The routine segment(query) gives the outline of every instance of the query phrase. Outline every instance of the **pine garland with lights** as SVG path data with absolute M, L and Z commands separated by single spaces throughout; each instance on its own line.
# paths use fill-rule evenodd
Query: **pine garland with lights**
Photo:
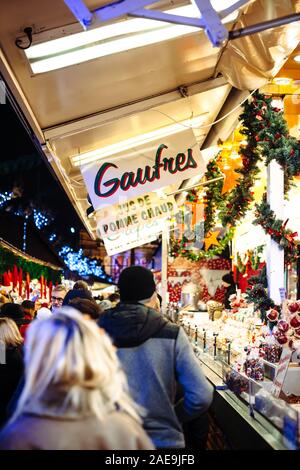
M 296 138 L 289 135 L 289 130 L 286 122 L 284 118 L 283 111 L 278 108 L 272 106 L 272 98 L 257 94 L 256 99 L 261 101 L 261 110 L 258 114 L 257 119 L 260 119 L 261 125 L 257 136 L 258 146 L 267 166 L 274 159 L 282 168 L 284 172 L 285 182 L 285 193 L 289 190 L 292 184 L 292 177 L 300 173 L 300 146 L 299 142 Z
M 184 242 L 184 240 L 172 240 L 170 255 L 173 257 L 182 256 L 192 261 L 198 261 L 204 259 L 210 259 L 216 256 L 221 254 L 225 249 L 233 238 L 234 234 L 234 229 L 230 228 L 225 236 L 220 240 L 218 245 L 213 247 L 206 251 L 201 249 L 199 252 L 193 250 L 189 250 L 187 246 L 189 242 Z
M 222 195 L 222 181 L 211 184 L 207 189 L 205 197 L 205 235 L 214 227 L 217 212 L 223 226 L 233 228 L 240 219 L 244 217 L 254 199 L 253 188 L 259 172 L 258 163 L 263 160 L 267 166 L 274 159 L 281 165 L 284 171 L 285 183 L 285 190 L 289 189 L 292 183 L 292 177 L 300 173 L 300 147 L 299 142 L 288 134 L 288 128 L 282 113 L 279 109 L 272 106 L 272 98 L 256 92 L 253 96 L 251 101 L 243 103 L 243 111 L 239 118 L 242 124 L 241 134 L 246 135 L 247 145 L 241 145 L 239 150 L 242 160 L 242 168 L 234 170 L 241 175 L 236 185 L 228 194 Z M 295 234 L 286 230 L 282 221 L 269 220 L 271 224 L 267 229 L 276 241 L 285 249 L 288 263 L 295 260 L 297 247 L 293 238 Z M 175 242 L 177 252 L 191 259 L 209 258 L 220 252 L 221 247 L 214 247 L 200 254 L 189 250 L 185 250 L 184 243 Z M 206 179 L 211 179 L 221 175 L 221 172 L 217 165 L 218 155 L 207 165 Z M 267 207 L 262 207 L 263 217 L 258 217 L 256 222 L 264 228 L 266 211 Z M 188 196 L 188 201 L 197 201 L 197 190 L 192 190 Z M 225 236 L 220 242 L 222 247 L 226 241 L 228 242 L 233 238 Z
M 256 217 L 253 221 L 254 225 L 259 225 L 263 228 L 265 232 L 271 236 L 273 240 L 277 242 L 280 247 L 285 250 L 285 263 L 289 264 L 296 261 L 298 257 L 298 244 L 295 239 L 298 234 L 289 229 L 286 229 L 286 225 L 288 221 L 284 221 L 276 218 L 275 213 L 271 210 L 269 205 L 266 200 L 266 196 L 265 194 L 261 203 L 255 205 L 255 217 Z
M 242 124 L 241 134 L 247 138 L 247 145 L 241 145 L 239 150 L 242 160 L 242 168 L 234 171 L 240 174 L 240 178 L 235 188 L 230 191 L 228 195 L 221 211 L 220 218 L 223 225 L 232 224 L 236 225 L 236 222 L 240 220 L 246 213 L 254 199 L 252 190 L 257 176 L 259 172 L 258 163 L 262 158 L 258 150 L 258 134 L 261 128 L 261 123 L 258 117 L 263 105 L 262 99 L 256 93 L 251 102 L 245 102 L 243 105 L 243 111 L 239 118 Z
M 205 207 L 204 212 L 205 218 L 204 227 L 205 235 L 214 228 L 216 220 L 216 213 L 224 202 L 224 198 L 222 194 L 223 180 L 219 180 L 212 183 L 206 187 L 204 201 Z M 215 158 L 208 163 L 207 168 L 205 175 L 205 180 L 208 181 L 222 176 L 222 173 L 220 169 L 217 164 L 217 161 L 219 157 L 219 153 Z
M 268 310 L 275 307 L 274 301 L 268 296 L 267 289 L 267 279 L 266 268 L 264 267 L 261 272 L 258 276 L 252 276 L 248 282 L 251 287 L 246 289 L 246 301 L 249 303 L 253 303 L 256 311 L 260 311 L 261 320 L 265 322 L 267 319 L 266 314 Z M 277 309 L 280 307 L 276 307 Z

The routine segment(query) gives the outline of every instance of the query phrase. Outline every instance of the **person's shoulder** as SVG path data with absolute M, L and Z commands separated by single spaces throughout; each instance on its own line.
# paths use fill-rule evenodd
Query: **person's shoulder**
M 164 339 L 172 339 L 176 340 L 178 336 L 180 328 L 179 326 L 173 323 L 168 320 L 167 319 L 165 323 L 162 327 L 154 336 L 154 337 L 158 337 Z
M 105 427 L 105 438 L 109 443 L 112 437 L 115 444 L 120 449 L 146 449 L 150 450 L 153 449 L 153 445 L 145 432 L 141 424 L 124 411 L 116 411 L 111 413 L 107 416 L 102 424 L 102 428 Z
M 27 422 L 31 420 L 27 416 L 21 415 L 14 421 L 10 423 L 6 424 L 0 433 L 0 449 L 13 449 L 18 447 L 19 437 L 26 435 L 29 429 L 32 429 L 33 422 Z
M 103 423 L 105 427 L 106 432 L 121 432 L 125 434 L 123 435 L 129 434 L 139 436 L 143 432 L 142 425 L 127 413 L 123 411 L 116 411 L 111 413 L 105 418 Z

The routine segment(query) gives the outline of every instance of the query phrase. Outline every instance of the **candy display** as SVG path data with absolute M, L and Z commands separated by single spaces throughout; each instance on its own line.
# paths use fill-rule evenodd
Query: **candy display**
M 230 370 L 232 371 L 228 371 L 225 377 L 225 382 L 229 389 L 237 395 L 239 395 L 243 392 L 248 392 L 248 389 L 249 385 L 247 379 L 244 377 L 238 372 L 234 370 Z
M 267 343 L 263 343 L 260 348 L 261 352 L 263 352 L 263 358 L 267 361 L 274 364 L 279 362 L 282 351 L 282 347 L 276 344 Z
M 259 350 L 256 348 L 252 349 L 251 348 L 247 355 L 246 359 L 244 363 L 244 371 L 247 376 L 248 377 L 252 379 L 257 381 L 261 381 L 264 380 L 264 363 L 262 359 L 259 354 Z

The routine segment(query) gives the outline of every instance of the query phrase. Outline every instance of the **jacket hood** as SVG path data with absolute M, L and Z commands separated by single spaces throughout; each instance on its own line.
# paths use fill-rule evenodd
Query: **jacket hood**
M 116 347 L 134 347 L 138 346 L 160 331 L 167 323 L 163 316 L 155 310 L 139 303 L 132 304 L 124 303 L 120 303 L 114 308 L 107 311 L 100 316 L 99 325 L 106 330 L 113 340 Z

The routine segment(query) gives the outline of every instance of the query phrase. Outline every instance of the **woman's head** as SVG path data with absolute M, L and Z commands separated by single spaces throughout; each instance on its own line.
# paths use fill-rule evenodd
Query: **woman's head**
M 12 347 L 16 347 L 22 344 L 23 343 L 23 339 L 16 324 L 13 320 L 9 318 L 3 317 L 4 318 L 0 318 L 0 341 L 4 343 L 7 347 L 11 346 Z
M 96 301 L 83 298 L 75 297 L 74 299 L 70 300 L 69 305 L 70 306 L 74 308 L 80 312 L 88 318 L 94 320 L 98 320 L 100 316 L 100 315 L 103 311 L 102 306 L 98 305 Z
M 32 323 L 27 331 L 25 349 L 25 384 L 14 418 L 24 411 L 55 416 L 64 415 L 76 416 L 80 415 L 93 414 L 101 418 L 108 412 L 113 410 L 116 403 L 135 417 L 137 416 L 134 406 L 126 391 L 127 382 L 125 376 L 120 367 L 115 350 L 109 338 L 94 322 L 84 319 L 81 313 L 70 307 L 63 307 L 50 318 Z

